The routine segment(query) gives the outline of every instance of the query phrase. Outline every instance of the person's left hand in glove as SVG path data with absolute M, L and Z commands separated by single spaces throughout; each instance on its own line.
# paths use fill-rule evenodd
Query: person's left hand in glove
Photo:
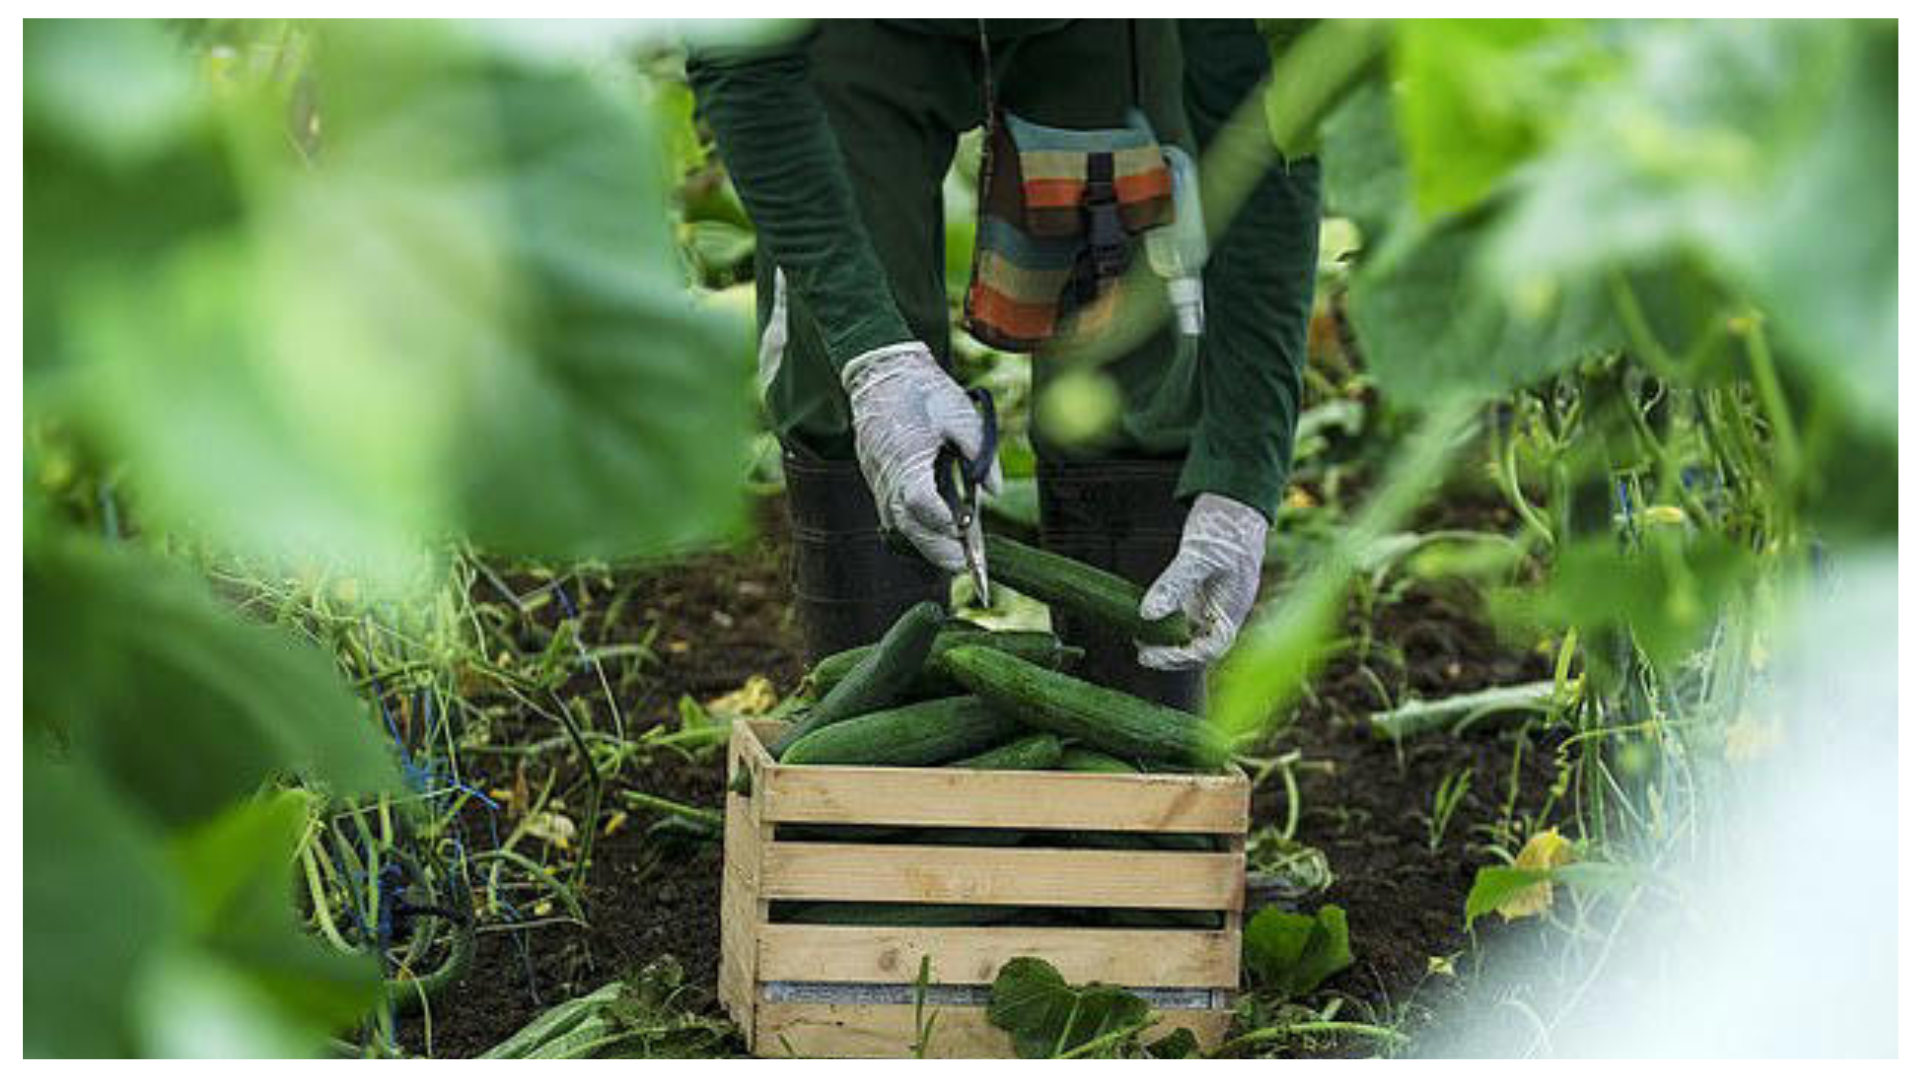
M 1138 661 L 1142 666 L 1162 670 L 1180 670 L 1204 667 L 1226 654 L 1257 595 L 1269 524 L 1261 513 L 1235 500 L 1205 492 L 1195 499 L 1186 517 L 1179 552 L 1144 595 L 1139 611 L 1142 617 L 1152 621 L 1182 610 L 1193 624 L 1195 637 L 1187 644 L 1176 646 L 1139 646 Z

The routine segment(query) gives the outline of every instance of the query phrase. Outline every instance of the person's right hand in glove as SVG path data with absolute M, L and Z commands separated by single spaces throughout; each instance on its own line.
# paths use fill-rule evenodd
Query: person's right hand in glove
M 846 364 L 841 377 L 850 399 L 857 460 L 874 497 L 881 527 L 899 532 L 929 561 L 952 574 L 965 570 L 965 553 L 954 523 L 952 510 L 937 492 L 933 466 L 942 446 L 950 442 L 968 459 L 979 455 L 984 435 L 982 418 L 964 391 L 940 366 L 923 343 L 907 342 L 866 352 Z M 983 486 L 990 495 L 1000 492 L 1001 472 L 997 460 Z

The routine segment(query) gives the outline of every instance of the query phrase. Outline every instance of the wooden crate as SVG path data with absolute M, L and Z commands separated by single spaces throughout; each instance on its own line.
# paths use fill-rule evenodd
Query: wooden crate
M 1073 983 L 1096 981 L 1144 991 L 1150 998 L 1206 1007 L 1157 1007 L 1165 1028 L 1189 1026 L 1205 1046 L 1218 1043 L 1225 1031 L 1238 978 L 1249 784 L 1245 776 L 1126 775 L 905 768 L 792 766 L 776 763 L 765 748 L 783 728 L 779 722 L 738 721 L 728 751 L 730 780 L 746 772 L 751 794 L 728 793 L 719 995 L 757 1055 L 907 1057 L 915 1036 L 912 991 L 923 955 L 930 960 L 931 1008 L 938 1013 L 926 1054 L 938 1057 L 1012 1057 L 1009 1037 L 988 1022 L 979 1000 L 1003 963 L 1017 956 L 1042 957 Z M 1219 929 L 1131 929 L 1006 926 L 885 927 L 771 922 L 769 906 L 786 900 L 974 904 L 1028 907 L 1178 909 L 1221 912 Z M 840 824 L 1006 829 L 1208 833 L 1226 836 L 1225 851 L 1106 850 L 1089 847 L 1016 847 L 804 842 L 775 839 L 777 825 Z

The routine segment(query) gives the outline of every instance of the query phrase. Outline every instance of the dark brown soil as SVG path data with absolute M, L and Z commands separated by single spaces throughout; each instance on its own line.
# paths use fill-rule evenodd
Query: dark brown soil
M 1347 659 L 1322 674 L 1275 747 L 1301 750 L 1299 839 L 1325 850 L 1336 878 L 1331 890 L 1311 902 L 1340 904 L 1347 911 L 1356 963 L 1326 987 L 1349 1000 L 1339 1018 L 1399 1026 L 1415 1035 L 1427 1017 L 1461 994 L 1458 978 L 1429 974 L 1430 964 L 1464 949 L 1463 903 L 1489 837 L 1478 828 L 1500 817 L 1514 781 L 1520 812 L 1534 811 L 1552 780 L 1551 753 L 1528 742 L 1517 756 L 1514 731 L 1483 723 L 1465 737 L 1432 736 L 1399 748 L 1368 738 L 1360 718 L 1382 705 L 1380 687 L 1396 697 L 1411 692 L 1429 698 L 1548 675 L 1545 657 L 1504 647 L 1489 626 L 1473 588 L 1445 581 L 1420 585 L 1372 611 L 1371 675 Z M 431 1052 L 436 1056 L 471 1056 L 494 1045 L 553 1003 L 584 993 L 667 952 L 677 956 L 709 1009 L 718 964 L 720 855 L 717 847 L 683 849 L 659 860 L 651 856 L 637 821 L 599 841 L 582 895 L 592 927 L 557 926 L 515 933 L 484 933 L 471 971 L 434 1005 Z M 789 691 L 801 673 L 797 638 L 790 624 L 783 521 L 776 508 L 761 515 L 763 536 L 732 552 L 705 555 L 639 574 L 641 603 L 631 617 L 633 634 L 655 627 L 654 648 L 664 659 L 629 712 L 630 727 L 672 722 L 682 693 L 705 701 L 762 674 Z M 693 764 L 662 754 L 621 782 L 695 805 L 721 804 L 721 760 Z M 1437 850 L 1430 850 L 1426 814 L 1443 777 L 1472 768 L 1471 787 Z M 1255 794 L 1257 823 L 1283 820 L 1287 805 L 1276 781 Z M 1315 1054 L 1372 1053 L 1380 1048 L 1363 1039 L 1288 1048 Z M 1462 507 L 1452 527 L 1502 527 L 1487 508 Z M 403 1044 L 410 1052 L 426 1052 L 423 1027 L 416 1019 L 403 1025 Z M 483 787 L 506 786 L 512 776 L 487 776 Z M 1359 609 L 1350 614 L 1349 633 L 1361 630 Z
M 719 962 L 719 884 L 722 865 L 719 847 L 686 843 L 655 851 L 643 832 L 649 817 L 635 812 L 627 826 L 597 840 L 581 898 L 592 927 L 553 926 L 512 933 L 482 933 L 471 969 L 434 1004 L 431 1053 L 441 1057 L 472 1057 L 497 1044 L 551 1005 L 592 990 L 667 953 L 682 962 L 695 1004 L 720 1013 L 713 997 Z M 777 505 L 762 506 L 756 534 L 732 551 L 699 555 L 658 569 L 631 571 L 638 606 L 622 620 L 629 640 L 654 629 L 653 648 L 665 661 L 650 670 L 645 690 L 626 710 L 630 731 L 674 723 L 682 694 L 702 702 L 736 689 L 754 675 L 767 676 L 783 694 L 792 690 L 802 673 L 799 644 L 790 624 L 790 597 L 784 566 L 785 526 Z M 715 808 L 723 804 L 723 767 L 718 754 L 698 761 L 663 752 L 621 777 L 614 788 L 633 788 L 693 806 Z M 403 1046 L 411 1052 L 427 1053 L 425 1026 L 415 1019 L 402 1026 Z M 577 761 L 562 762 L 563 787 L 577 780 Z M 487 776 L 480 787 L 507 787 L 512 777 Z M 609 816 L 621 806 L 610 794 L 604 813 Z

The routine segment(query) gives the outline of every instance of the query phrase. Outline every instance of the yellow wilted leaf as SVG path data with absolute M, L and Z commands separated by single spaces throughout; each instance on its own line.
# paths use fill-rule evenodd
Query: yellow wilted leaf
M 762 675 L 753 675 L 740 687 L 707 703 L 706 708 L 713 713 L 736 716 L 758 716 L 766 714 L 778 704 L 779 696 L 770 680 Z
M 1560 835 L 1554 826 L 1529 837 L 1513 864 L 1515 869 L 1547 871 L 1563 866 L 1572 861 L 1573 843 Z M 1494 909 L 1507 921 L 1538 916 L 1552 906 L 1552 881 L 1541 881 L 1516 894 Z
M 625 810 L 616 810 L 609 818 L 602 830 L 602 836 L 611 836 L 625 826 L 629 816 Z
M 578 830 L 572 820 L 564 815 L 553 811 L 542 811 L 531 815 L 526 819 L 525 830 L 528 834 L 551 843 L 563 850 L 569 849 Z

